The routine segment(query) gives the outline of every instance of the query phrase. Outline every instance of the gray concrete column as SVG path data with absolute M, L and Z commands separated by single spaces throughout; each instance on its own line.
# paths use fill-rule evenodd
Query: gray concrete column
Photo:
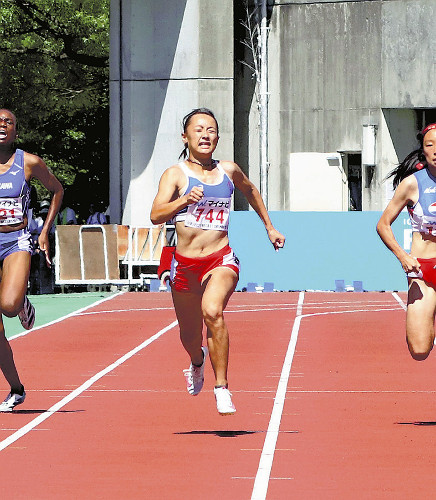
M 233 159 L 233 0 L 161 0 L 157 2 L 150 0 L 111 0 L 110 116 L 110 210 L 112 222 L 136 226 L 150 224 L 149 213 L 162 172 L 177 161 L 182 148 L 180 136 L 182 117 L 196 107 L 210 107 L 219 120 L 221 138 L 215 158 Z

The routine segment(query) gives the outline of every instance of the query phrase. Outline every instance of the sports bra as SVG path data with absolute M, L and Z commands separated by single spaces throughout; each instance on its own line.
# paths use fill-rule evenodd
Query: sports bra
M 196 228 L 224 231 L 228 230 L 229 217 L 231 204 L 231 200 L 234 190 L 234 185 L 218 161 L 215 163 L 218 170 L 221 174 L 221 178 L 216 184 L 209 184 L 205 183 L 196 177 L 194 173 L 186 166 L 184 162 L 179 162 L 179 166 L 187 177 L 186 186 L 181 195 L 183 196 L 191 191 L 194 186 L 202 186 L 204 195 L 200 201 L 194 204 L 189 205 L 177 213 L 173 218 L 173 222 L 179 222 L 184 221 L 185 226 Z
M 419 197 L 417 203 L 412 207 L 407 207 L 413 232 L 419 232 L 436 236 L 436 178 L 431 174 L 427 168 L 424 168 L 413 174 L 417 180 Z

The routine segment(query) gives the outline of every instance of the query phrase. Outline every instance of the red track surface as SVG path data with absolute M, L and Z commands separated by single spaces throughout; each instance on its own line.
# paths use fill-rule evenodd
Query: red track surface
M 188 499 L 250 499 L 265 440 L 282 367 L 297 312 L 298 293 L 253 294 L 236 293 L 228 306 L 227 320 L 231 334 L 230 387 L 238 413 L 224 418 L 216 413 L 211 367 L 207 366 L 205 387 L 197 398 L 186 393 L 182 371 L 190 363 L 179 342 L 176 326 L 99 380 L 28 433 L 0 451 L 0 462 L 4 483 L 17 485 L 8 496 L 13 499 Z M 299 332 L 271 470 L 260 481 L 268 486 L 267 499 L 320 499 L 431 498 L 436 449 L 435 358 L 419 363 L 410 360 L 404 340 L 404 312 L 391 294 L 361 293 L 305 293 Z M 17 362 L 29 397 L 13 414 L 0 414 L 0 438 L 2 442 L 100 371 L 174 321 L 170 294 L 128 293 L 89 309 L 102 314 L 82 314 L 12 341 Z

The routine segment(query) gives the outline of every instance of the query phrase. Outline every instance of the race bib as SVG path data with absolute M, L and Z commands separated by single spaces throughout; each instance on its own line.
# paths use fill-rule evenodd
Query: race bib
M 7 225 L 18 224 L 23 222 L 23 210 L 22 197 L 16 198 L 0 198 L 0 225 Z
M 185 222 L 185 226 L 196 228 L 224 231 L 228 230 L 230 207 L 230 199 L 226 198 L 207 198 L 205 197 L 197 203 L 188 206 Z

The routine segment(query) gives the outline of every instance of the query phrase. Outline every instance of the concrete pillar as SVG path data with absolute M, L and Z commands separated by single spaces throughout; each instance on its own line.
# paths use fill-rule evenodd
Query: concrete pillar
M 111 222 L 136 226 L 150 224 L 149 214 L 162 172 L 177 161 L 182 148 L 180 136 L 182 117 L 196 107 L 207 107 L 212 109 L 218 118 L 221 138 L 215 157 L 231 160 L 233 156 L 233 6 L 232 0 L 118 0 L 111 0 L 110 99 L 110 208 Z

